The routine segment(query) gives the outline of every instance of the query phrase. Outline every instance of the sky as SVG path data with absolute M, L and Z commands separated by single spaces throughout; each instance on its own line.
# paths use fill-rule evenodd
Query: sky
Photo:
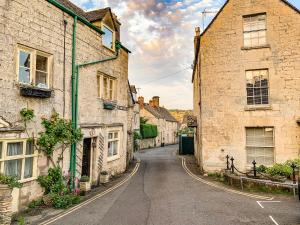
M 117 15 L 122 24 L 121 29 L 121 40 L 122 44 L 132 51 L 129 60 L 129 81 L 137 87 L 140 95 L 145 97 L 145 101 L 149 101 L 152 96 L 160 96 L 160 101 L 162 105 L 169 109 L 192 109 L 193 93 L 191 80 L 192 72 L 191 66 L 193 62 L 194 53 L 193 44 L 195 26 L 204 29 L 226 0 L 181 0 L 177 1 L 171 0 L 70 0 L 75 4 L 86 10 L 90 10 L 107 7 L 111 7 L 113 12 Z M 288 0 L 293 4 L 300 9 L 300 0 Z M 204 10 L 211 12 L 203 15 Z

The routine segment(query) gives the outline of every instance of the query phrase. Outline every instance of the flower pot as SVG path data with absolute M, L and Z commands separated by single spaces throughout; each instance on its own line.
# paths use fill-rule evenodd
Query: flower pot
M 91 189 L 91 187 L 90 182 L 80 182 L 80 190 L 84 192 L 90 191 Z
M 105 174 L 104 176 L 104 174 L 100 174 L 100 183 L 104 184 L 109 182 L 109 174 Z
M 12 190 L 13 189 L 8 186 L 9 185 L 0 184 L 0 197 L 1 199 L 6 198 L 10 198 L 11 196 Z

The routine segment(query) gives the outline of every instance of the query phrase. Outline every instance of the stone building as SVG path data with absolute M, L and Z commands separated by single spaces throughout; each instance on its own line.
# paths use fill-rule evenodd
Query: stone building
M 92 185 L 97 185 L 99 181 L 99 173 L 104 170 L 113 175 L 124 171 L 126 167 L 127 145 L 127 121 L 129 104 L 128 97 L 129 90 L 128 81 L 128 50 L 119 43 L 117 49 L 115 43 L 120 40 L 120 23 L 116 17 L 109 8 L 86 12 L 67 0 L 53 0 L 49 1 L 41 0 L 5 0 L 0 2 L 0 100 L 0 172 L 5 174 L 18 176 L 23 184 L 23 188 L 13 190 L 13 212 L 21 209 L 30 201 L 42 194 L 42 190 L 36 180 L 39 175 L 46 173 L 51 164 L 43 154 L 39 152 L 27 141 L 28 137 L 23 125 L 19 123 L 20 119 L 19 111 L 23 108 L 30 108 L 34 110 L 36 116 L 33 122 L 27 125 L 27 133 L 36 137 L 41 130 L 41 116 L 49 117 L 54 110 L 67 119 L 72 119 L 71 107 L 72 103 L 72 62 L 78 65 L 98 60 L 112 59 L 102 62 L 78 67 L 78 125 L 82 130 L 84 137 L 83 141 L 77 145 L 77 155 L 76 178 L 85 175 L 89 176 Z M 70 151 L 66 150 L 61 165 L 66 174 L 70 168 Z M 71 43 L 74 36 L 75 44 Z M 75 30 L 75 16 L 77 21 Z
M 237 168 L 244 170 L 250 167 L 253 160 L 260 164 L 268 166 L 298 157 L 300 146 L 300 129 L 299 125 L 300 111 L 300 22 L 299 10 L 285 0 L 228 0 L 201 35 L 199 28 L 196 29 L 195 46 L 195 59 L 193 75 L 194 97 L 194 113 L 197 117 L 198 124 L 196 139 L 197 150 L 195 154 L 198 162 L 205 171 L 212 171 L 224 169 L 226 165 L 225 155 L 234 156 Z
M 140 116 L 146 119 L 149 124 L 157 125 L 158 131 L 158 137 L 150 139 L 145 139 L 141 140 L 140 145 L 141 149 L 161 146 L 175 144 L 179 142 L 177 136 L 179 127 L 178 122 L 170 113 L 166 108 L 160 106 L 159 101 L 160 98 L 157 96 L 155 96 L 147 103 L 144 102 L 144 97 L 139 97 L 138 101 L 140 106 Z

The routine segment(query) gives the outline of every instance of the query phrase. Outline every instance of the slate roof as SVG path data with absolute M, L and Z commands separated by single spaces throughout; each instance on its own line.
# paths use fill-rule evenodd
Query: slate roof
M 165 119 L 166 121 L 173 122 L 178 122 L 170 113 L 166 108 L 162 107 L 152 107 L 148 104 L 144 104 L 144 108 L 154 116 L 157 118 L 161 119 Z
M 68 8 L 75 12 L 77 14 L 87 19 L 86 16 L 86 12 L 82 9 L 74 4 L 68 0 L 58 0 L 56 1 Z
M 106 14 L 106 13 L 110 11 L 110 8 L 102 8 L 104 9 L 99 9 L 91 11 L 86 12 L 85 17 L 91 22 L 97 21 L 98 20 L 102 20 Z

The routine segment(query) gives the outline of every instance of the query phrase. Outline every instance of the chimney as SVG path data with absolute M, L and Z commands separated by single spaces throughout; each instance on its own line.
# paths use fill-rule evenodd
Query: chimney
M 159 106 L 159 101 L 160 97 L 159 96 L 155 96 L 152 98 L 153 104 L 153 106 L 158 108 Z
M 154 107 L 154 105 L 153 100 L 150 100 L 149 103 L 150 106 L 153 107 Z
M 201 27 L 196 27 L 195 30 L 195 34 L 196 38 L 198 35 L 199 37 L 201 32 L 200 28 Z
M 138 102 L 140 106 L 141 109 L 145 108 L 144 107 L 144 97 L 140 96 L 139 98 L 138 96 Z
M 200 27 L 196 27 L 195 30 L 194 44 L 194 48 L 195 54 L 197 54 L 196 50 L 197 52 L 197 45 L 199 44 L 201 29 L 200 31 Z

